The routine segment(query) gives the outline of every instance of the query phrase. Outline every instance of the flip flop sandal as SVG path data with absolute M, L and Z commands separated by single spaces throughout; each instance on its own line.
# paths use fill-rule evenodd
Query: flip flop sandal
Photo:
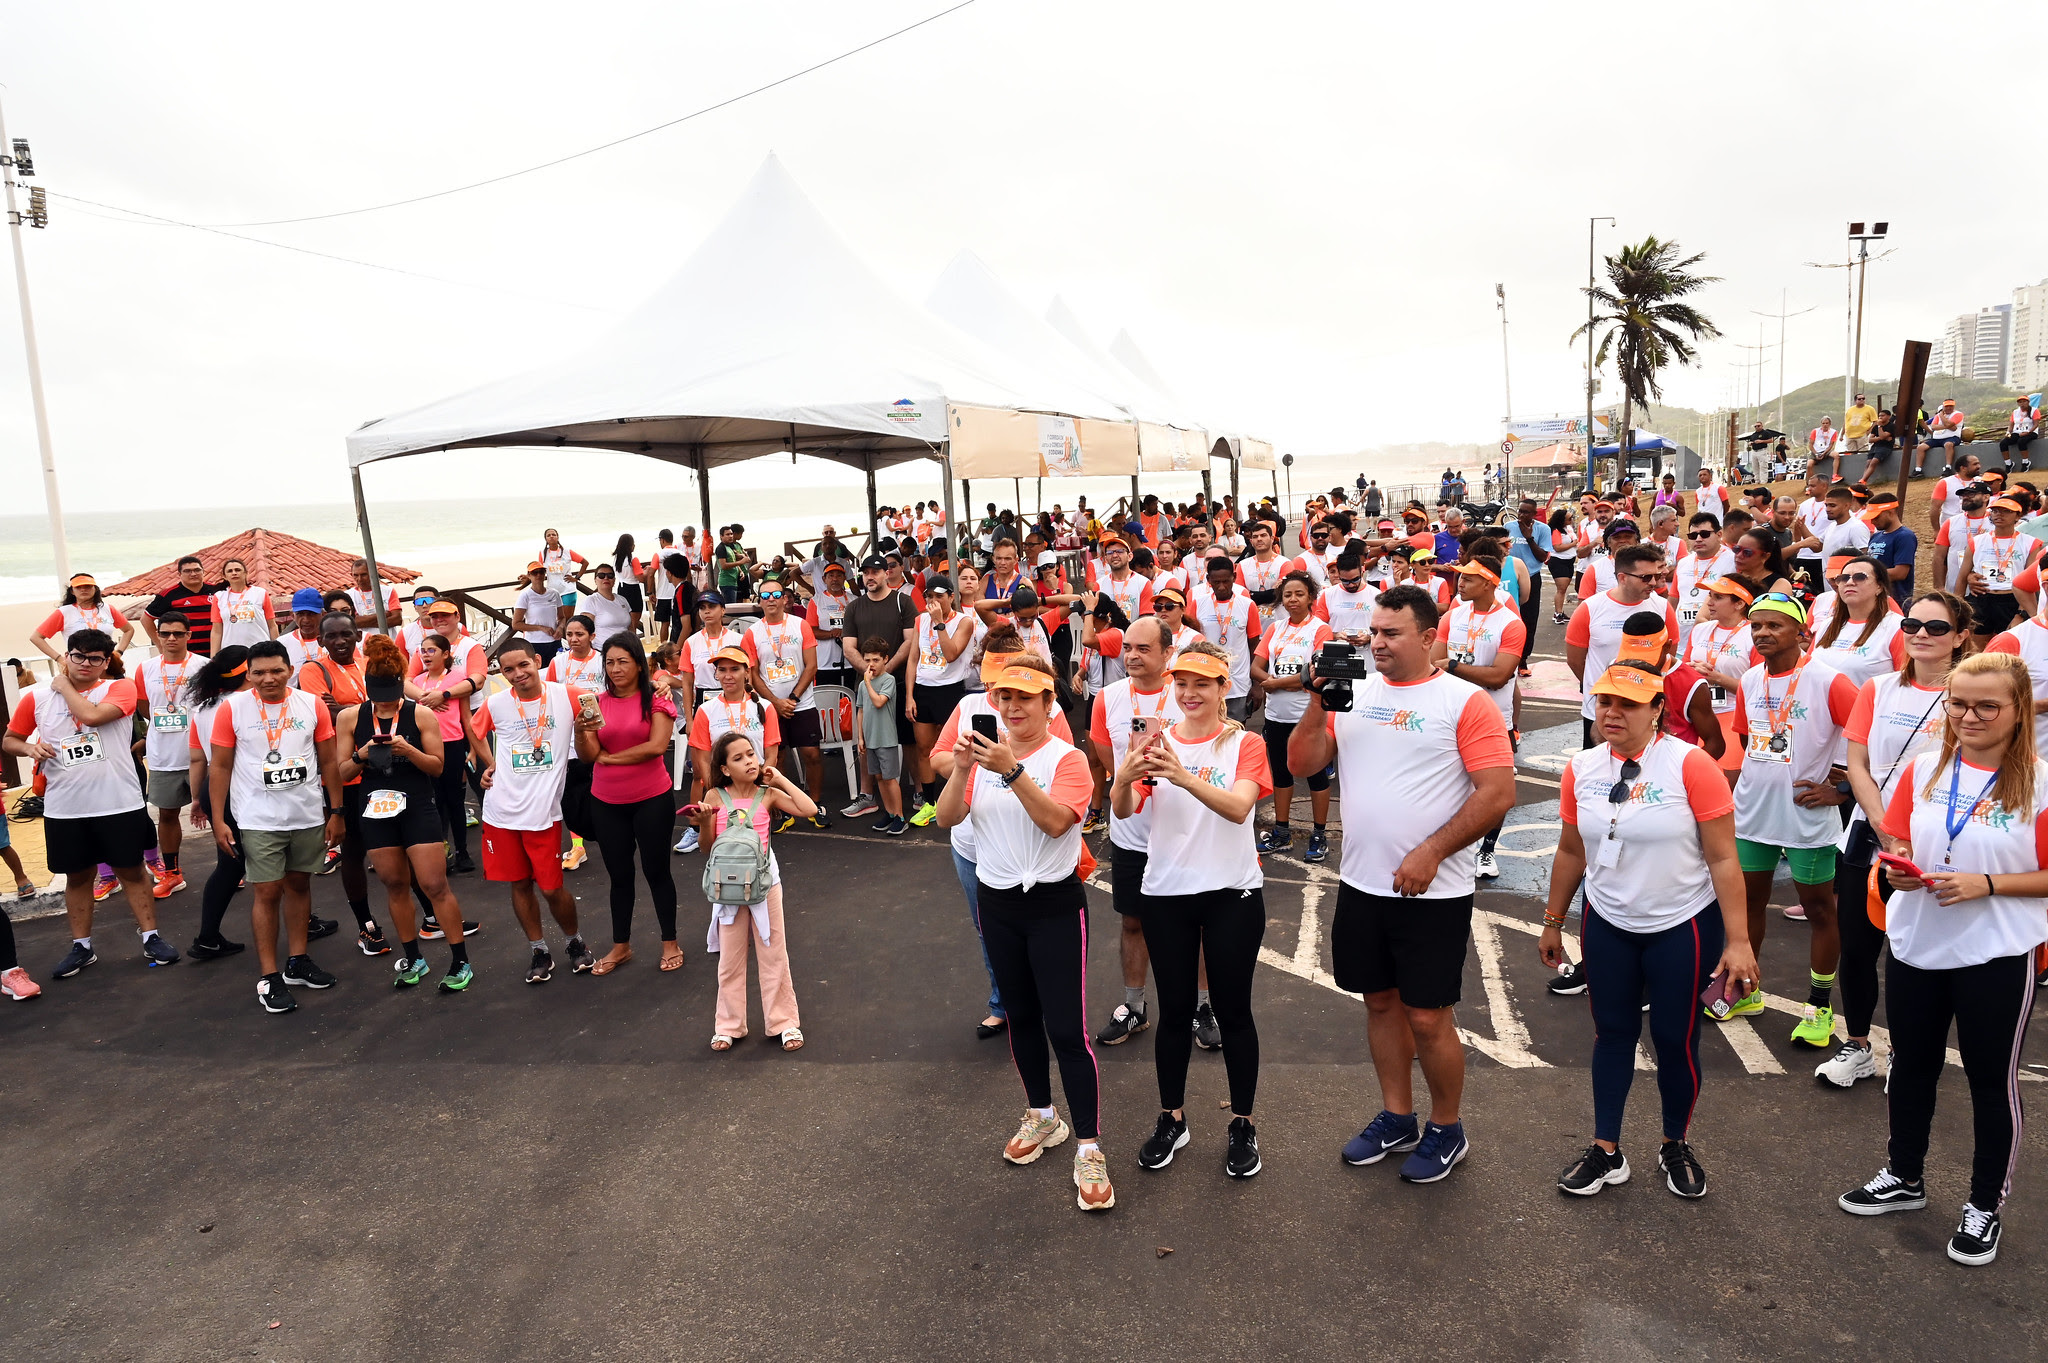
M 618 958 L 603 957 L 598 959 L 591 967 L 589 973 L 600 976 L 609 974 L 634 959 L 629 952 L 626 956 Z
M 676 971 L 682 968 L 686 959 L 684 953 L 678 948 L 673 957 L 665 952 L 659 963 L 659 969 L 664 972 Z
M 792 1028 L 782 1034 L 780 1040 L 781 1048 L 786 1052 L 796 1051 L 802 1048 L 804 1044 L 804 1038 L 800 1029 Z

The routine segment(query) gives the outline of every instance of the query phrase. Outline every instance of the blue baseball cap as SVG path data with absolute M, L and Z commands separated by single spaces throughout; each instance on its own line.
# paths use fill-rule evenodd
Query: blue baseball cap
M 723 606 L 727 604 L 721 594 L 714 590 L 708 590 L 699 594 L 697 600 L 698 606 L 713 605 Z
M 321 612 L 324 608 L 322 592 L 315 588 L 308 587 L 297 590 L 292 599 L 291 607 L 294 612 L 306 611 L 311 612 Z

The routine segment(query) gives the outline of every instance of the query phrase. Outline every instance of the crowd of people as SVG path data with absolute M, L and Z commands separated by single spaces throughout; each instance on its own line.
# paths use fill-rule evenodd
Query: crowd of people
M 443 993 L 476 987 L 466 943 L 486 926 L 464 874 L 504 887 L 541 986 L 556 964 L 600 978 L 628 965 L 641 889 L 654 908 L 663 972 L 685 966 L 676 860 L 695 874 L 717 970 L 714 1052 L 747 1038 L 746 958 L 754 957 L 766 1033 L 784 1051 L 803 1046 L 776 843 L 829 828 L 823 748 L 852 743 L 859 783 L 837 815 L 884 839 L 942 827 L 990 988 L 976 1035 L 1007 1038 L 1028 1106 L 1002 1158 L 1025 1165 L 1072 1137 L 1077 1205 L 1114 1206 L 1095 1051 L 1154 1029 L 1159 1113 L 1135 1163 L 1161 1172 L 1197 1137 L 1185 1093 L 1192 1050 L 1220 1050 L 1228 1081 L 1225 1174 L 1258 1175 L 1255 968 L 1265 930 L 1265 859 L 1327 860 L 1332 790 L 1364 802 L 1341 840 L 1329 953 L 1337 986 L 1360 995 L 1383 1107 L 1341 1151 L 1353 1166 L 1397 1156 L 1408 1183 L 1444 1180 L 1473 1148 L 1461 1112 L 1465 1057 L 1455 1024 L 1476 902 L 1514 795 L 1522 707 L 1545 605 L 1584 697 L 1538 948 L 1556 994 L 1590 997 L 1595 1139 L 1558 1177 L 1562 1192 L 1589 1196 L 1632 1176 L 1620 1133 L 1645 1016 L 1658 1062 L 1664 1184 L 1682 1198 L 1708 1190 L 1688 1129 L 1701 1089 L 1700 1032 L 1765 1010 L 1764 946 L 1774 879 L 1787 863 L 1807 941 L 1806 997 L 1790 1040 L 1817 1052 L 1816 1078 L 1840 1089 L 1882 1075 L 1892 1094 L 1888 1161 L 1839 1204 L 1864 1215 L 1923 1206 L 1930 1116 L 1953 1021 L 1976 1116 L 1972 1185 L 1948 1254 L 1966 1264 L 1995 1258 L 2019 1137 L 2017 1062 L 2048 927 L 2048 733 L 2048 620 L 2040 612 L 2040 493 L 1963 455 L 1934 487 L 1929 529 L 1949 557 L 1937 589 L 1914 589 L 1918 540 L 1894 495 L 1815 476 L 1804 501 L 1718 483 L 1513 504 L 1498 524 L 1472 525 L 1459 504 L 1387 506 L 1376 484 L 1314 497 L 1294 516 L 1265 501 L 1144 499 L 950 527 L 935 502 L 885 510 L 873 547 L 858 558 L 827 525 L 810 553 L 760 560 L 739 525 L 664 531 L 644 561 L 628 535 L 594 565 L 548 531 L 490 648 L 433 587 L 376 595 L 361 560 L 349 584 L 272 595 L 232 561 L 214 583 L 196 558 L 139 614 L 151 655 L 128 672 L 134 625 L 81 573 L 34 641 L 56 665 L 10 716 L 5 750 L 35 763 L 49 866 L 63 875 L 71 938 L 57 980 L 95 964 L 94 905 L 121 891 L 151 968 L 178 962 L 156 905 L 181 889 L 180 838 L 207 829 L 216 847 L 190 957 L 231 957 L 225 910 L 248 888 L 260 1007 L 281 1014 L 335 981 L 308 949 L 341 927 L 312 913 L 311 878 L 338 873 L 364 956 L 391 956 L 398 988 L 429 979 L 424 940 L 446 944 Z M 1123 994 L 1104 1016 L 1087 1015 L 1088 897 L 1104 854 Z M 594 841 L 608 882 L 609 950 L 586 943 L 564 876 L 582 866 Z M 37 996 L 5 930 L 0 990 Z M 1879 992 L 1888 1000 L 1889 1056 L 1872 1037 Z M 1297 845 L 1295 785 L 1307 785 L 1307 838 Z

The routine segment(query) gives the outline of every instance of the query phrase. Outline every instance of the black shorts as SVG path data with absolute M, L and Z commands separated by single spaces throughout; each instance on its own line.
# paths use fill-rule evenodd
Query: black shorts
M 424 794 L 408 791 L 405 810 L 389 817 L 371 818 L 362 814 L 368 798 L 367 787 L 359 785 L 349 789 L 359 792 L 352 805 L 364 851 L 392 848 L 402 848 L 443 843 L 444 835 L 437 806 L 431 789 Z
M 1287 744 L 1296 726 L 1296 722 L 1274 720 L 1269 713 L 1264 723 L 1263 734 L 1272 782 L 1275 789 L 1293 789 L 1296 780 L 1287 765 Z M 1330 788 L 1332 770 L 1327 767 L 1304 779 L 1311 792 L 1320 792 Z
M 1110 846 L 1111 880 L 1114 909 L 1122 916 L 1142 919 L 1145 899 L 1142 889 L 1143 880 L 1148 862 L 1148 853 L 1124 848 L 1112 842 Z
M 1983 593 L 1969 595 L 1968 600 L 1972 615 L 1972 632 L 1979 637 L 1989 637 L 2003 632 L 2010 628 L 2018 609 L 2016 597 L 2011 593 Z
M 915 684 L 913 697 L 916 704 L 916 724 L 943 727 L 966 695 L 964 681 L 941 685 Z
M 658 624 L 672 624 L 676 618 L 673 600 L 662 600 L 655 603 L 653 609 L 653 621 Z
M 1548 562 L 1548 568 L 1553 578 L 1559 581 L 1569 582 L 1572 578 L 1577 559 L 1561 560 L 1553 556 Z
M 615 589 L 620 598 L 625 601 L 630 611 L 634 613 L 640 613 L 644 610 L 643 591 L 641 584 L 634 582 L 620 582 Z
M 781 748 L 818 749 L 822 742 L 822 732 L 820 716 L 815 708 L 798 711 L 779 720 Z
M 1341 881 L 1331 928 L 1331 955 L 1334 977 L 1339 989 L 1368 995 L 1396 989 L 1403 1004 L 1416 1008 L 1444 1008 L 1460 1002 L 1464 964 L 1470 938 L 1473 896 L 1427 899 L 1372 895 Z
M 146 851 L 157 846 L 156 825 L 143 808 L 113 814 L 73 818 L 45 817 L 43 821 L 46 866 L 51 872 L 70 876 L 91 875 L 101 863 L 117 868 L 140 867 Z

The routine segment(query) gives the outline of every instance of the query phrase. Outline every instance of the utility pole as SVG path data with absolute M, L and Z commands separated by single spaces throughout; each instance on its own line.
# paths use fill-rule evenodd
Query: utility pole
M 1851 398 L 1855 387 L 1860 386 L 1860 352 L 1869 243 L 1874 240 L 1884 240 L 1888 229 L 1888 222 L 1871 223 L 1869 231 L 1865 231 L 1865 223 L 1853 222 L 1849 225 L 1850 238 L 1858 247 L 1854 337 L 1851 364 Z
M 1589 482 L 1598 485 L 1593 453 L 1595 446 L 1593 422 L 1593 411 L 1596 374 L 1594 367 L 1594 339 L 1593 335 L 1595 271 L 1595 231 L 1597 222 L 1606 221 L 1613 225 L 1617 220 L 1612 217 L 1591 217 L 1589 222 L 1588 297 L 1586 384 L 1586 401 L 1584 434 Z
M 1504 284 L 1496 283 L 1497 308 L 1500 314 L 1503 336 L 1503 373 L 1504 399 L 1503 436 L 1507 434 L 1507 427 L 1513 422 L 1509 357 L 1508 322 L 1505 301 Z M 1505 500 L 1512 485 L 1512 442 L 1504 439 L 1502 449 L 1503 455 L 1501 483 Z
M 44 393 L 21 232 L 23 216 L 16 208 L 16 176 L 32 177 L 34 167 L 26 139 L 9 143 L 5 131 L 4 114 L 0 114 L 0 148 L 12 147 L 12 154 L 0 154 L 0 181 L 4 181 L 4 196 L 17 282 L 31 396 L 38 439 L 58 587 L 61 592 L 71 576 L 68 547 Z M 41 212 L 42 190 L 31 190 L 31 225 L 45 227 L 47 219 Z
M 1751 310 L 1755 316 L 1777 318 L 1781 324 L 1779 347 L 1779 397 L 1774 425 L 1782 431 L 1784 423 L 1785 368 L 1786 320 L 1793 315 L 1803 315 L 1814 310 L 1819 305 L 1814 305 L 1796 312 L 1788 312 L 1786 301 L 1788 290 L 1781 289 L 1781 307 L 1777 313 L 1765 313 Z

